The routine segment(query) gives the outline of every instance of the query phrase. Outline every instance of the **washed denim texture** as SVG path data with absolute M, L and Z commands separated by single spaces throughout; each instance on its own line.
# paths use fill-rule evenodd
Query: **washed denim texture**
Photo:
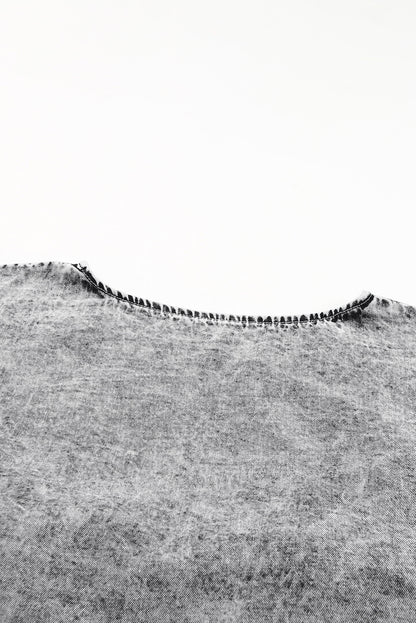
M 416 619 L 416 308 L 378 295 L 346 316 L 304 316 L 303 322 L 245 324 L 182 314 L 168 306 L 141 306 L 116 290 L 108 291 L 68 262 L 0 266 L 0 544 L 0 622 L 5 623 L 218 623 L 408 623 Z

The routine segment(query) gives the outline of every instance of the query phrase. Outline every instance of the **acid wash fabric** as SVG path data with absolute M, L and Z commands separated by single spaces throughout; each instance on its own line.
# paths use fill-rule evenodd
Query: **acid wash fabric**
M 102 283 L 81 263 L 52 262 L 0 266 L 0 619 L 1 623 L 208 623 L 212 622 L 265 623 L 412 623 L 416 617 L 416 308 L 368 292 L 340 309 L 300 316 L 227 316 L 181 309 L 125 294 Z

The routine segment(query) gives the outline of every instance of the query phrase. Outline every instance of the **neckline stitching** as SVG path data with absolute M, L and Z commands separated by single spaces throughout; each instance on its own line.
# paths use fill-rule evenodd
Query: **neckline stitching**
M 165 304 L 121 292 L 121 291 L 111 287 L 96 278 L 87 265 L 78 262 L 70 264 L 81 273 L 93 288 L 112 298 L 129 303 L 131 305 L 155 314 L 175 318 L 189 318 L 209 324 L 230 324 L 240 326 L 268 327 L 272 326 L 282 328 L 289 326 L 315 325 L 319 322 L 328 322 L 345 321 L 350 315 L 359 313 L 368 306 L 374 298 L 374 294 L 369 293 L 362 299 L 355 299 L 344 307 L 340 306 L 325 312 L 312 313 L 308 315 L 265 316 L 222 314 L 186 309 Z

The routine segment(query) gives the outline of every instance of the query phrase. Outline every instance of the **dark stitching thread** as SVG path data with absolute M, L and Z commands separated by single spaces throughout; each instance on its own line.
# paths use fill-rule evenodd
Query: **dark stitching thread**
M 279 320 L 277 316 L 257 317 L 244 315 L 222 314 L 203 312 L 175 307 L 141 298 L 128 294 L 124 294 L 118 290 L 114 290 L 102 282 L 97 280 L 88 268 L 78 263 L 72 263 L 72 266 L 82 273 L 90 284 L 96 289 L 111 297 L 128 302 L 132 305 L 152 312 L 167 313 L 171 316 L 195 318 L 201 319 L 215 323 L 225 322 L 245 326 L 278 326 L 282 327 L 290 325 L 295 326 L 311 323 L 315 324 L 319 321 L 335 321 L 339 319 L 344 320 L 355 310 L 363 310 L 374 299 L 374 295 L 370 293 L 362 300 L 355 300 L 351 303 L 347 303 L 345 308 L 340 307 L 330 311 L 310 314 L 308 318 L 305 314 L 298 316 L 280 316 Z
M 51 261 L 47 262 L 27 263 L 20 263 L 4 264 L 1 266 L 2 268 L 15 267 L 21 267 L 23 268 L 28 267 L 26 268 L 37 267 L 50 266 L 54 263 Z

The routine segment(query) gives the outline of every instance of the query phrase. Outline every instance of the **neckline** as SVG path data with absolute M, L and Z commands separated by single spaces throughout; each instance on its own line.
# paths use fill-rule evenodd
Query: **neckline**
M 150 300 L 123 292 L 108 285 L 96 277 L 87 264 L 78 262 L 69 264 L 80 273 L 93 289 L 113 299 L 126 302 L 133 307 L 139 308 L 153 315 L 159 315 L 171 317 L 175 319 L 186 318 L 207 324 L 223 324 L 237 326 L 282 328 L 304 326 L 313 326 L 320 322 L 335 322 L 344 321 L 361 314 L 364 309 L 372 302 L 376 296 L 369 291 L 364 291 L 361 296 L 341 306 L 324 311 L 297 315 L 278 315 L 256 316 L 245 314 L 226 314 L 207 312 L 174 306 Z

